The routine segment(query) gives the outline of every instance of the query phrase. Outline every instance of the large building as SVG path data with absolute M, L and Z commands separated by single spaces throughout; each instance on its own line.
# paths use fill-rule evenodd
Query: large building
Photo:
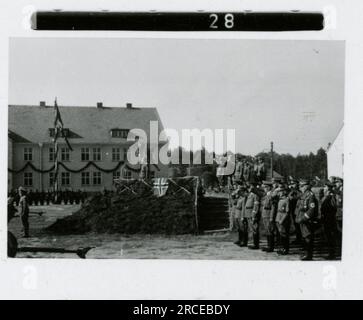
M 127 160 L 127 149 L 134 141 L 126 141 L 130 129 L 143 129 L 149 137 L 150 131 L 150 121 L 157 121 L 159 133 L 164 129 L 156 108 L 135 107 L 128 103 L 126 107 L 105 107 L 101 102 L 92 107 L 66 106 L 59 106 L 60 113 L 64 124 L 64 132 L 67 136 L 73 150 L 70 150 L 62 137 L 58 139 L 58 155 L 59 167 L 58 184 L 62 190 L 68 189 L 90 191 L 99 191 L 105 188 L 110 190 L 113 186 L 113 180 L 121 177 L 126 179 L 137 178 L 139 174 L 140 165 L 131 165 Z M 43 101 L 38 105 L 9 105 L 8 148 L 8 188 L 12 189 L 23 186 L 33 190 L 51 190 L 53 185 L 54 169 L 54 125 L 55 115 L 54 106 L 48 106 Z M 167 176 L 167 169 L 165 165 L 150 165 L 150 177 L 156 177 Z
M 329 145 L 327 152 L 328 172 L 328 176 L 335 176 L 343 178 L 344 155 L 344 127 L 342 127 L 339 132 L 333 143 Z

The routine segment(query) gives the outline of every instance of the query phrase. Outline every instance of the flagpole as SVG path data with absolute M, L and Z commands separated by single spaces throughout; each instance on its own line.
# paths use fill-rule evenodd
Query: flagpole
M 57 103 L 57 98 L 55 98 L 55 112 L 54 131 L 54 135 L 53 139 L 54 143 L 54 175 L 53 179 L 54 191 L 54 197 L 55 203 L 58 203 L 58 140 L 57 142 L 58 135 L 57 120 L 58 116 Z
M 54 160 L 54 182 L 53 180 L 54 186 L 54 195 L 55 203 L 58 203 L 58 143 L 56 137 L 54 140 L 54 151 L 55 155 Z M 56 130 L 57 132 L 57 128 L 55 128 L 55 135 L 57 135 Z

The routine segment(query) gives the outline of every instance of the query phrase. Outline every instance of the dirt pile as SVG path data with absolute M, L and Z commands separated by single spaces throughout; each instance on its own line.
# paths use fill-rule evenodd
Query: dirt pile
M 177 185 L 169 183 L 168 189 L 166 195 L 159 197 L 155 196 L 152 188 L 143 182 L 135 181 L 125 186 L 121 187 L 119 191 L 113 194 L 102 194 L 96 195 L 89 199 L 84 203 L 79 211 L 67 217 L 58 220 L 45 230 L 54 234 L 83 234 L 88 232 L 105 233 L 116 233 L 133 234 L 137 233 L 152 234 L 184 234 L 196 232 L 194 197 L 194 193 L 195 179 L 182 179 L 182 181 L 177 181 Z

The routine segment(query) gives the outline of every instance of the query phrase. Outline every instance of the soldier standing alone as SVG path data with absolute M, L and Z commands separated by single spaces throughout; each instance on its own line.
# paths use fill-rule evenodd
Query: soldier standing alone
M 26 189 L 22 188 L 24 187 L 19 187 L 19 193 L 20 197 L 19 204 L 19 212 L 21 220 L 23 227 L 23 236 L 26 238 L 30 237 L 29 236 L 29 221 L 28 223 L 29 215 L 29 206 L 28 202 Z

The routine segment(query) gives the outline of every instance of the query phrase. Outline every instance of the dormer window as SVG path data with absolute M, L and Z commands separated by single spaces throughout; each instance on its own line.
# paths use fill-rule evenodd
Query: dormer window
M 69 128 L 63 128 L 61 137 L 69 137 L 69 132 L 70 132 Z M 49 128 L 49 133 L 50 137 L 54 137 L 55 135 L 55 128 Z
M 121 138 L 126 139 L 130 130 L 128 129 L 111 129 L 111 137 L 116 138 Z

